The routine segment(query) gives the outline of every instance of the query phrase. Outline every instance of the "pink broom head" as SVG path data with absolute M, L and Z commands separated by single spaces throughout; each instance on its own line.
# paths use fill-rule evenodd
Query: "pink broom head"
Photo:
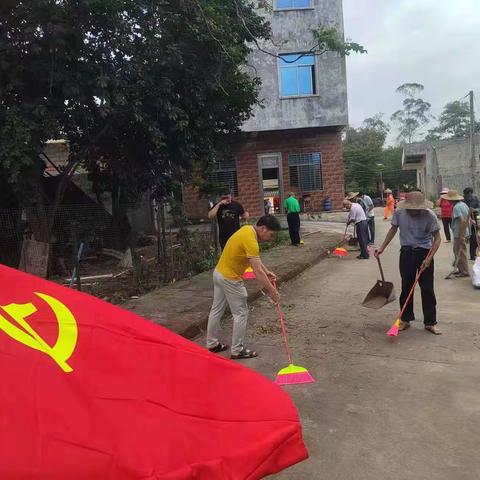
M 397 319 L 390 329 L 387 333 L 387 335 L 391 337 L 395 337 L 398 336 L 400 324 L 400 319 Z
M 242 276 L 243 279 L 248 280 L 252 279 L 256 279 L 256 276 L 251 267 L 248 267 Z
M 348 251 L 344 248 L 336 248 L 333 253 L 336 256 L 340 257 L 344 257 L 348 256 Z
M 308 371 L 308 370 L 302 367 L 293 365 L 290 365 L 279 371 L 276 378 L 275 383 L 279 385 L 290 385 L 306 383 L 311 383 L 315 381 L 314 379 Z

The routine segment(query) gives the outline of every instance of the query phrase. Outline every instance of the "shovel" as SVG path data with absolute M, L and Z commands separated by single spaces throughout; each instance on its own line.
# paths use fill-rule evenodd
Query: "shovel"
M 394 287 L 393 283 L 385 281 L 383 270 L 380 260 L 381 259 L 377 257 L 379 267 L 382 280 L 378 280 L 375 285 L 370 291 L 367 295 L 362 304 L 365 307 L 377 310 L 380 309 L 387 304 L 393 302 L 396 298 Z

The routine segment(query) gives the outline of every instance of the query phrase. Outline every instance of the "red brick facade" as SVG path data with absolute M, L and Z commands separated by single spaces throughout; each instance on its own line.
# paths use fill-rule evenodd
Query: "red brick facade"
M 319 128 L 309 129 L 263 132 L 246 135 L 245 140 L 239 148 L 236 157 L 237 162 L 238 200 L 252 216 L 258 217 L 263 213 L 261 207 L 259 173 L 259 155 L 274 154 L 282 153 L 283 179 L 283 190 L 285 195 L 290 191 L 296 191 L 300 199 L 305 196 L 309 196 L 309 211 L 316 212 L 323 210 L 323 201 L 327 196 L 331 198 L 335 209 L 341 208 L 341 204 L 344 197 L 344 174 L 343 153 L 341 133 L 338 129 Z M 322 154 L 321 164 L 322 172 L 323 190 L 314 192 L 303 193 L 290 186 L 288 159 L 289 154 L 305 154 L 318 152 Z M 206 218 L 208 207 L 207 201 L 199 199 L 198 195 L 192 188 L 184 188 L 184 202 L 187 216 L 193 219 Z

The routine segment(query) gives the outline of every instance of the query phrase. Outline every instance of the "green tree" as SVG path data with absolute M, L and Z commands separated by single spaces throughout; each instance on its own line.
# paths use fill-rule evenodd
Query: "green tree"
M 383 146 L 389 129 L 388 125 L 383 122 L 381 115 L 376 116 L 365 120 L 362 127 L 355 129 L 351 127 L 347 129 L 344 144 L 344 153 L 346 188 L 347 191 L 358 190 L 369 192 L 375 192 L 377 189 L 377 183 L 379 176 L 379 171 L 378 164 L 382 162 L 383 156 Z
M 426 140 L 431 141 L 447 138 L 464 137 L 470 135 L 470 110 L 468 102 L 464 101 L 454 101 L 445 105 L 439 119 L 439 123 L 437 127 L 429 131 Z M 480 132 L 480 123 L 476 121 L 475 128 L 475 132 Z
M 382 177 L 386 186 L 397 189 L 406 189 L 416 185 L 416 172 L 402 170 L 402 161 L 403 147 L 385 147 L 385 141 L 391 127 L 384 121 L 380 113 L 373 117 L 366 119 L 360 129 L 347 128 L 344 144 L 344 159 L 345 165 L 346 191 L 364 191 L 375 196 L 380 196 L 380 178 Z
M 53 211 L 61 200 L 67 181 L 81 165 L 88 169 L 95 184 L 112 195 L 115 216 L 125 217 L 120 206 L 135 198 L 141 192 L 159 185 L 170 190 L 175 181 L 188 180 L 194 165 L 210 161 L 249 116 L 258 98 L 259 79 L 249 75 L 243 69 L 250 51 L 251 36 L 266 39 L 271 35 L 268 23 L 254 11 L 251 5 L 241 2 L 241 14 L 248 25 L 248 32 L 238 18 L 238 2 L 234 0 L 101 0 L 28 0 L 22 1 L 4 0 L 0 6 L 0 171 L 11 186 L 20 204 L 45 201 L 41 188 L 42 162 L 38 157 L 45 142 L 52 138 L 66 138 L 70 146 L 70 156 L 62 171 Z M 30 179 L 28 188 L 18 179 Z
M 403 101 L 403 109 L 397 110 L 391 117 L 391 121 L 398 124 L 400 131 L 397 139 L 402 142 L 407 142 L 411 143 L 420 129 L 428 123 L 431 117 L 430 110 L 432 105 L 417 96 L 425 89 L 423 85 L 416 83 L 407 83 L 398 87 L 396 91 L 405 97 Z

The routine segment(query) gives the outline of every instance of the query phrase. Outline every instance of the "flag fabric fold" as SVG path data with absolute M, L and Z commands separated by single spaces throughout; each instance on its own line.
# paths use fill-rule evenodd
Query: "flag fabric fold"
M 0 265 L 0 365 L 2 376 L 0 389 L 0 479 L 74 480 L 215 480 L 260 479 L 307 458 L 297 412 L 289 396 L 269 380 L 249 369 L 214 354 L 137 315 L 92 297 Z

